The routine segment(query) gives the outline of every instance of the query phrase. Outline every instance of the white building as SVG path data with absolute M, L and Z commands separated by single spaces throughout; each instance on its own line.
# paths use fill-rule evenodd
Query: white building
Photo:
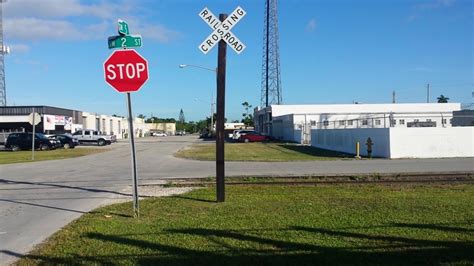
M 96 130 L 101 132 L 105 134 L 116 135 L 118 140 L 119 139 L 127 138 L 129 134 L 129 123 L 127 118 L 116 116 L 102 115 L 94 113 L 82 112 L 83 122 L 82 127 L 75 128 L 77 129 L 81 128 L 86 129 Z M 135 118 L 133 121 L 133 125 L 136 137 L 143 137 L 148 135 L 150 130 L 144 120 L 140 118 Z
M 423 103 L 419 104 L 352 104 L 330 105 L 273 105 L 261 110 L 255 110 L 256 126 L 257 131 L 267 134 L 279 139 L 305 144 L 310 144 L 316 147 L 350 153 L 355 153 L 356 142 L 360 142 L 362 154 L 366 153 L 365 143 L 368 137 L 375 143 L 373 152 L 374 156 L 393 158 L 416 157 L 424 158 L 441 157 L 468 157 L 473 156 L 473 139 L 472 128 L 461 129 L 452 127 L 453 112 L 461 110 L 461 105 L 457 103 Z

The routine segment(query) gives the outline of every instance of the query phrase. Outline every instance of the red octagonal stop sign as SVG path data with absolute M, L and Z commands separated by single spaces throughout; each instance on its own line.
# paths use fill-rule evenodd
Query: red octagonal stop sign
M 119 92 L 133 92 L 138 91 L 143 84 L 148 80 L 148 62 L 141 55 L 134 50 L 115 50 L 104 63 L 104 73 L 106 82 Z

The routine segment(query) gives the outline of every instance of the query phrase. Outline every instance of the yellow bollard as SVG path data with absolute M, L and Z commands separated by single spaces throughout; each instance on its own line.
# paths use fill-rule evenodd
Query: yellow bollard
M 355 158 L 358 159 L 362 158 L 360 156 L 360 143 L 358 142 L 356 142 L 356 154 Z

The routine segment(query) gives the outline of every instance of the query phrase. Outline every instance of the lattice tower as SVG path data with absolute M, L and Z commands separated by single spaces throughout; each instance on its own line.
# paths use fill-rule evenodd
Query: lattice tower
M 277 0 L 266 0 L 265 10 L 263 48 L 262 74 L 261 93 L 261 107 L 266 107 L 272 104 L 282 104 L 282 94 L 281 75 L 279 51 L 279 41 L 277 7 Z
M 8 53 L 9 51 L 8 47 L 4 46 L 3 37 L 3 3 L 7 1 L 5 0 L 0 0 L 0 106 L 6 106 L 7 103 L 6 98 L 6 94 L 5 73 L 5 68 L 4 55 Z
M 181 108 L 179 116 L 179 122 L 183 124 L 185 123 L 185 116 L 183 111 Z

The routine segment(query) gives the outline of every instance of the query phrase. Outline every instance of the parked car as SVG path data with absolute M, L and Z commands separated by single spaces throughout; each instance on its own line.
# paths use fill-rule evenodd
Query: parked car
M 156 132 L 152 134 L 152 136 L 161 137 L 165 137 L 168 135 L 166 133 L 162 132 Z
M 48 138 L 55 149 L 60 148 L 62 147 L 62 143 L 52 135 L 48 136 L 46 135 L 44 135 Z
M 238 141 L 239 140 L 241 135 L 244 135 L 250 133 L 257 133 L 253 130 L 234 130 L 233 133 L 232 139 L 236 141 Z
M 95 130 L 91 130 L 85 129 L 86 130 L 81 130 L 77 131 L 73 134 L 73 138 L 77 139 L 80 143 L 95 143 L 99 146 L 102 146 L 111 144 L 111 143 L 116 141 L 116 136 L 114 135 L 109 135 L 101 134 L 101 132 Z
M 78 145 L 79 145 L 79 141 L 71 136 L 69 135 L 62 134 L 58 135 L 54 135 L 50 137 L 50 139 L 52 138 L 57 141 L 59 142 L 59 147 L 61 147 L 65 149 L 74 148 Z
M 33 133 L 11 133 L 8 137 L 4 148 L 14 151 L 23 150 L 27 150 L 32 148 L 32 139 Z M 40 133 L 35 133 L 34 144 L 35 149 L 45 150 L 54 149 L 54 145 L 44 134 Z
M 258 142 L 269 141 L 271 137 L 264 135 L 254 132 L 253 132 L 251 133 L 242 134 L 239 139 L 240 142 L 247 142 L 245 143 L 252 142 Z
M 176 135 L 182 136 L 186 135 L 186 133 L 183 129 L 182 131 L 180 130 L 181 131 L 176 131 Z

